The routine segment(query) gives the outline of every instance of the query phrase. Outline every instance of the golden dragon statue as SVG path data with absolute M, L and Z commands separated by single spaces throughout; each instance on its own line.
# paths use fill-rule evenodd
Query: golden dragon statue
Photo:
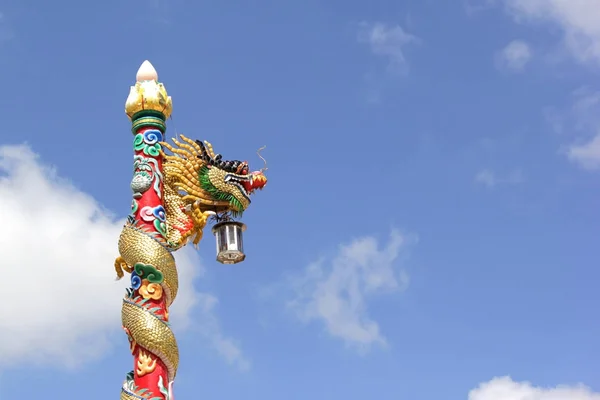
M 215 153 L 210 143 L 190 139 L 182 135 L 177 139 L 173 139 L 174 145 L 164 142 L 165 122 L 171 112 L 171 101 L 153 69 L 143 71 L 146 61 L 138 72 L 138 81 L 131 91 L 126 104 L 126 112 L 132 121 L 134 137 L 134 174 L 131 184 L 133 194 L 132 209 L 118 241 L 119 256 L 114 263 L 118 279 L 130 273 L 131 284 L 122 302 L 122 325 L 127 335 L 134 360 L 134 369 L 128 374 L 121 391 L 121 400 L 147 399 L 154 400 L 173 400 L 172 385 L 176 375 L 179 361 L 179 350 L 169 323 L 169 308 L 175 299 L 178 291 L 178 276 L 173 252 L 191 241 L 196 246 L 202 238 L 203 230 L 211 216 L 223 214 L 240 215 L 251 204 L 250 196 L 257 190 L 261 190 L 268 183 L 263 170 L 251 173 L 247 162 L 236 160 L 224 160 L 221 155 Z

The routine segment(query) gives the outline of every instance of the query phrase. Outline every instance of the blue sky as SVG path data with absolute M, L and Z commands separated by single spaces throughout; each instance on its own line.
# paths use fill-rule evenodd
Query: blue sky
M 132 0 L 95 2 L 6 0 L 0 6 L 0 70 L 4 79 L 0 106 L 5 110 L 0 138 L 0 190 L 5 228 L 0 240 L 9 271 L 1 286 L 9 298 L 0 314 L 0 399 L 52 396 L 95 399 L 118 398 L 122 380 L 131 367 L 126 338 L 119 329 L 121 287 L 113 281 L 112 266 L 120 224 L 129 210 L 132 145 L 123 105 L 140 63 L 149 58 L 174 101 L 174 114 L 168 130 L 211 142 L 227 158 L 248 159 L 257 169 L 262 165 L 255 153 L 263 144 L 269 165 L 267 190 L 258 193 L 245 216 L 247 261 L 232 268 L 214 262 L 214 240 L 207 233 L 197 253 L 188 248 L 179 257 L 186 283 L 174 316 L 183 360 L 175 387 L 176 398 L 349 399 L 422 399 L 521 400 L 533 392 L 537 399 L 591 400 L 600 397 L 600 323 L 597 314 L 599 273 L 594 260 L 598 257 L 600 140 L 600 10 L 599 0 L 479 0 L 186 2 L 181 0 Z

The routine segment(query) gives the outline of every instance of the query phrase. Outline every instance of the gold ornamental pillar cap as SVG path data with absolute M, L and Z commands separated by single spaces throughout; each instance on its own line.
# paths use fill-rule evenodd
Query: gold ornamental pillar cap
M 136 77 L 137 82 L 149 81 L 153 80 L 154 81 L 158 81 L 158 76 L 157 72 L 151 63 L 146 59 L 141 65 L 137 72 Z
M 172 99 L 168 94 L 163 84 L 158 81 L 158 74 L 156 70 L 150 62 L 147 60 L 142 63 L 137 72 L 136 77 L 136 84 L 130 88 L 130 92 L 125 105 L 125 109 L 126 113 L 130 119 L 140 112 L 145 111 L 150 113 L 155 112 L 161 114 L 158 118 L 163 120 L 159 127 L 164 133 L 165 127 L 163 121 L 170 117 L 172 110 Z M 138 129 L 139 121 L 133 128 Z

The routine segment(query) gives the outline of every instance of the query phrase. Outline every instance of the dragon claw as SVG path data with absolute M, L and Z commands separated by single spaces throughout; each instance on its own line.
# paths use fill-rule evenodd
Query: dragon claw
M 116 280 L 119 280 L 124 277 L 124 272 L 131 273 L 133 269 L 133 268 L 129 266 L 125 260 L 120 256 L 115 259 L 114 266 L 117 277 Z

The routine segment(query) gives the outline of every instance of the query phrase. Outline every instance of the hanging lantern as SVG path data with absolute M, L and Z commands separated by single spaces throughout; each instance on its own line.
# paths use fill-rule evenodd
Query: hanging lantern
M 216 260 L 223 264 L 234 264 L 242 262 L 246 257 L 243 251 L 243 233 L 246 229 L 246 225 L 240 222 L 232 221 L 224 221 L 218 223 L 213 226 L 212 231 L 216 239 L 216 245 L 217 255 Z

